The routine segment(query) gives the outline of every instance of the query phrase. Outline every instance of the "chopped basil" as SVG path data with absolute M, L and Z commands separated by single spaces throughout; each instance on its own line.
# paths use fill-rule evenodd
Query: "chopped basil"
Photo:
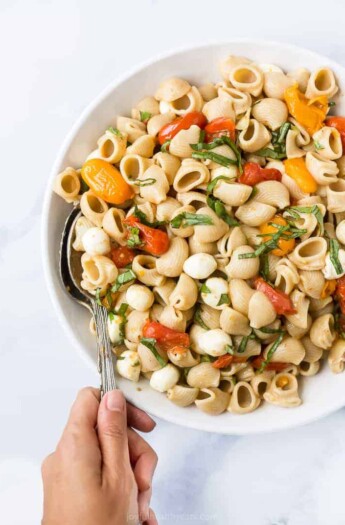
M 299 206 L 293 206 L 285 210 L 290 213 L 294 219 L 299 219 L 300 217 L 299 213 L 314 214 L 316 218 L 319 225 L 320 232 L 320 236 L 324 234 L 324 225 L 323 216 L 321 212 L 319 207 L 316 205 L 312 205 L 314 206 L 305 206 L 307 207 Z
M 343 273 L 343 268 L 340 262 L 339 257 L 339 249 L 340 247 L 338 241 L 335 239 L 330 239 L 330 259 L 335 270 L 337 275 L 339 275 Z
M 231 159 L 223 155 L 209 151 L 196 151 L 192 153 L 192 158 L 199 159 L 210 160 L 221 165 L 225 167 L 227 167 L 231 165 L 237 165 L 237 161 L 233 159 Z
M 215 358 L 207 354 L 203 355 L 201 355 L 200 360 L 200 362 L 207 362 L 211 363 L 215 361 Z
M 112 308 L 112 304 L 113 300 L 111 293 L 111 289 L 109 287 L 106 294 L 106 296 L 107 302 L 110 309 Z
M 129 306 L 128 304 L 124 303 L 123 302 L 117 312 L 119 316 L 125 316 L 126 313 Z
M 111 289 L 112 292 L 117 292 L 121 287 L 123 285 L 127 283 L 136 279 L 136 275 L 131 268 L 127 270 L 123 273 L 118 275 L 117 279 L 116 280 Z
M 263 328 L 255 329 L 266 334 L 281 334 L 285 332 L 282 329 L 278 328 L 276 329 L 268 327 L 261 327 Z
M 112 127 L 108 127 L 107 130 L 116 135 L 120 138 L 123 138 L 123 136 L 121 132 L 116 128 Z
M 308 232 L 306 229 L 299 229 L 294 227 L 289 224 L 284 226 L 270 222 L 268 224 L 273 226 L 277 229 L 275 232 L 257 235 L 263 237 L 270 237 L 268 240 L 262 243 L 256 248 L 254 252 L 249 252 L 241 254 L 237 257 L 240 259 L 248 259 L 257 257 L 265 253 L 267 253 L 277 248 L 281 239 L 287 240 L 300 237 L 304 234 Z
M 156 179 L 152 178 L 148 178 L 144 180 L 138 180 L 135 182 L 134 183 L 135 186 L 143 187 L 150 186 L 156 183 L 157 181 Z
M 99 306 L 102 306 L 102 304 L 100 296 L 101 288 L 97 288 L 95 292 L 95 296 L 96 302 Z
M 236 161 L 227 157 L 220 155 L 218 156 L 224 158 L 227 162 L 230 161 L 227 165 L 231 164 L 237 165 L 239 169 L 240 173 L 242 173 L 242 162 L 241 153 L 234 142 L 230 138 L 226 136 L 223 136 L 216 138 L 210 143 L 203 143 L 200 139 L 198 144 L 192 144 L 190 145 L 193 150 L 197 152 L 201 152 L 204 150 L 209 151 L 220 145 L 226 144 L 231 148 L 234 153 L 236 157 Z M 215 160 L 209 157 L 201 157 L 204 158 L 209 158 L 221 164 L 218 160 Z M 227 164 L 223 164 L 221 165 L 225 165 Z M 219 155 L 215 154 L 213 155 Z
M 117 360 L 123 360 L 127 359 L 123 356 L 121 355 L 117 357 Z
M 207 215 L 190 213 L 188 212 L 184 212 L 179 214 L 170 221 L 171 227 L 176 228 L 183 228 L 194 225 L 212 225 L 213 223 L 212 218 Z
M 271 360 L 273 356 L 273 355 L 282 341 L 285 334 L 285 332 L 281 332 L 277 338 L 272 345 L 267 354 L 266 358 L 263 362 L 259 370 L 258 369 L 258 373 L 260 373 L 264 370 Z
M 325 149 L 324 146 L 317 141 L 314 141 L 314 146 L 317 152 L 318 151 L 324 149 Z
M 273 145 L 282 144 L 286 141 L 286 138 L 287 134 L 291 127 L 291 123 L 287 122 L 285 122 L 279 129 L 276 136 L 272 134 L 273 136 Z
M 247 347 L 248 341 L 249 341 L 249 337 L 247 336 L 242 337 L 242 338 L 237 350 L 238 353 L 244 353 Z
M 252 192 L 251 193 L 249 197 L 247 202 L 253 198 L 258 192 L 258 190 L 256 186 L 253 186 Z
M 231 354 L 229 355 L 233 355 L 235 354 L 235 350 L 233 346 L 231 345 L 226 345 L 226 353 Z
M 219 301 L 217 304 L 217 306 L 220 306 L 224 304 L 229 304 L 230 302 L 230 300 L 228 294 L 221 294 Z
M 200 308 L 196 308 L 198 309 L 195 312 L 194 317 L 193 319 L 195 323 L 196 323 L 204 329 L 206 330 L 210 330 L 210 329 L 206 324 L 201 317 Z
M 145 123 L 151 118 L 152 114 L 150 112 L 140 111 L 140 118 L 141 122 L 143 122 Z
M 162 367 L 166 366 L 167 363 L 165 361 L 159 353 L 157 348 L 156 347 L 156 343 L 157 343 L 156 339 L 152 338 L 141 338 L 140 343 L 147 347 L 152 353 L 158 362 L 161 366 Z
M 273 159 L 282 159 L 286 158 L 286 153 L 277 151 L 271 148 L 263 148 L 253 153 L 254 155 L 261 156 Z
M 143 224 L 150 227 L 155 228 L 166 225 L 166 221 L 156 221 L 152 222 L 148 221 L 146 214 L 140 210 L 136 205 L 133 214 L 136 217 L 140 220 L 141 224 Z
M 225 180 L 229 182 L 233 179 L 229 177 L 224 175 L 221 175 L 216 177 L 207 185 L 207 193 L 212 193 L 216 186 L 219 180 Z
M 168 152 L 168 148 L 171 142 L 171 140 L 166 140 L 168 141 L 165 141 L 161 147 L 161 151 L 164 152 Z
M 336 102 L 334 101 L 329 101 L 328 104 L 329 107 L 334 107 L 336 104 Z
M 206 201 L 208 206 L 215 212 L 217 216 L 226 222 L 229 226 L 239 226 L 239 222 L 226 212 L 225 205 L 224 205 L 221 200 L 217 199 L 212 195 L 208 195 L 208 196 Z
M 269 265 L 268 253 L 262 253 L 260 257 L 260 274 L 266 282 L 267 281 L 269 280 L 269 274 L 270 270 Z
M 211 291 L 207 286 L 205 283 L 203 283 L 200 289 L 200 293 L 208 294 L 212 292 Z
M 129 230 L 129 236 L 127 240 L 127 246 L 133 248 L 142 244 L 139 234 L 140 232 L 138 227 L 130 227 Z

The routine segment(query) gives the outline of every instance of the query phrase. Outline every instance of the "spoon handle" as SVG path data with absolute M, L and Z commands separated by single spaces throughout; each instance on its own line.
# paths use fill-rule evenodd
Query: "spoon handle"
M 105 307 L 98 305 L 96 301 L 93 301 L 93 311 L 97 334 L 98 364 L 98 370 L 100 374 L 101 384 L 100 383 L 101 397 L 108 391 L 116 389 L 116 383 L 113 360 L 113 355 L 111 347 L 111 343 L 109 338 L 107 325 L 108 313 Z

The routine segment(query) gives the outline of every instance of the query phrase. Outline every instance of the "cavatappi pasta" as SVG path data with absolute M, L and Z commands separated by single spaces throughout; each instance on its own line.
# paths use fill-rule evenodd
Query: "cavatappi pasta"
M 108 330 L 117 358 L 117 373 L 129 380 L 138 381 L 142 375 L 149 380 L 151 388 L 165 394 L 170 401 L 181 407 L 193 405 L 208 414 L 245 414 L 257 409 L 263 401 L 283 407 L 295 407 L 301 404 L 299 385 L 303 377 L 316 375 L 325 360 L 335 374 L 344 371 L 345 357 L 345 117 L 330 116 L 336 103 L 332 98 L 340 91 L 334 73 L 325 67 L 312 71 L 302 68 L 285 72 L 271 64 L 255 64 L 248 58 L 229 56 L 220 64 L 221 82 L 196 86 L 188 79 L 174 77 L 162 80 L 155 93 L 146 93 L 127 116 L 120 116 L 95 142 L 95 147 L 82 166 L 67 167 L 55 178 L 54 191 L 69 203 L 79 204 L 82 214 L 77 223 L 73 247 L 81 256 L 83 288 L 108 309 Z

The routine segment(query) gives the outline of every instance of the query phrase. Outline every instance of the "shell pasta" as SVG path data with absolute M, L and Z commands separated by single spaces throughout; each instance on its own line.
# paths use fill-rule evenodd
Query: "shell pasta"
M 345 116 L 336 116 L 336 98 L 341 92 L 335 75 L 327 66 L 311 72 L 302 67 L 287 72 L 272 64 L 254 64 L 249 58 L 228 56 L 220 63 L 220 79 L 200 86 L 177 76 L 161 80 L 154 93 L 141 93 L 135 106 L 125 115 L 114 115 L 113 123 L 98 138 L 82 166 L 65 167 L 55 180 L 53 190 L 68 203 L 81 207 L 73 242 L 74 255 L 80 258 L 83 290 L 108 310 L 108 333 L 117 358 L 116 373 L 134 383 L 145 377 L 151 387 L 179 407 L 193 406 L 206 414 L 233 417 L 257 410 L 264 402 L 286 408 L 297 407 L 303 402 L 300 385 L 327 365 L 334 374 L 345 369 Z M 89 328 L 95 334 L 94 321 Z

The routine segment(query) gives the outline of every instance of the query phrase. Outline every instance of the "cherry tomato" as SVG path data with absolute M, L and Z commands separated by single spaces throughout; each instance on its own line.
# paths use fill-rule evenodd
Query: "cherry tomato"
M 260 226 L 260 234 L 273 234 L 277 232 L 278 228 L 271 223 L 276 224 L 280 226 L 286 226 L 287 222 L 282 216 L 276 215 L 269 221 L 265 223 Z M 274 255 L 282 257 L 294 250 L 295 244 L 295 238 L 288 239 L 280 238 L 278 241 L 278 247 L 270 252 Z M 262 238 L 263 242 L 273 239 L 271 235 L 266 236 Z M 286 230 L 284 233 L 288 235 L 292 233 Z
M 118 169 L 108 162 L 101 159 L 90 159 L 83 164 L 81 171 L 81 177 L 90 188 L 93 193 L 98 197 L 109 203 L 116 204 L 121 204 L 133 197 L 133 189 L 126 183 Z
M 289 363 L 274 362 L 270 362 L 265 366 L 265 370 L 268 370 L 275 371 L 279 372 L 287 368 L 288 364 Z M 251 363 L 252 366 L 256 369 L 260 369 L 265 359 L 261 356 L 257 356 Z
M 141 243 L 137 248 L 145 251 L 153 255 L 162 255 L 168 250 L 170 242 L 167 233 L 161 230 L 150 227 L 142 224 L 139 219 L 134 216 L 131 216 L 124 220 L 124 224 L 130 227 L 134 228 L 138 228 L 140 233 L 139 235 Z M 130 229 L 128 233 L 130 236 Z
M 152 338 L 156 339 L 158 344 L 163 344 L 165 349 L 172 349 L 178 347 L 184 347 L 184 351 L 189 347 L 190 343 L 190 339 L 188 334 L 183 332 L 179 332 L 175 330 L 169 328 L 155 321 L 147 320 L 143 328 L 143 336 L 147 338 Z
M 344 314 L 345 316 L 345 275 L 337 280 L 336 292 L 336 297 L 338 300 L 342 314 Z
M 275 310 L 279 315 L 284 314 L 292 314 L 297 313 L 293 305 L 289 296 L 283 292 L 274 288 L 263 279 L 260 277 L 256 278 L 254 283 L 257 290 L 262 292 L 268 297 L 272 304 Z
M 261 168 L 259 164 L 252 162 L 247 162 L 244 166 L 244 170 L 242 175 L 238 179 L 240 183 L 249 185 L 254 186 L 258 183 L 264 181 L 272 180 L 281 181 L 282 176 L 281 172 L 277 169 L 273 168 Z
M 158 138 L 159 144 L 161 145 L 168 140 L 170 140 L 180 131 L 189 129 L 192 125 L 196 125 L 203 129 L 207 121 L 203 113 L 196 111 L 192 112 L 188 113 L 181 117 L 177 118 L 171 122 L 167 124 L 159 131 Z
M 232 363 L 245 363 L 248 359 L 245 357 L 234 356 L 229 354 L 225 354 L 217 358 L 212 364 L 213 367 L 218 369 L 222 369 L 228 367 Z
M 206 134 L 205 138 L 206 142 L 212 142 L 216 138 L 223 136 L 228 136 L 233 142 L 236 138 L 235 131 L 235 123 L 229 118 L 224 117 L 220 117 L 213 120 L 205 126 L 205 130 Z
M 136 254 L 133 250 L 125 246 L 121 246 L 117 248 L 112 248 L 111 253 L 110 255 L 117 268 L 123 268 L 125 267 L 132 262 Z
M 325 122 L 326 126 L 328 126 L 333 127 L 339 131 L 341 137 L 343 150 L 345 149 L 345 117 L 337 116 L 332 116 L 327 118 Z

